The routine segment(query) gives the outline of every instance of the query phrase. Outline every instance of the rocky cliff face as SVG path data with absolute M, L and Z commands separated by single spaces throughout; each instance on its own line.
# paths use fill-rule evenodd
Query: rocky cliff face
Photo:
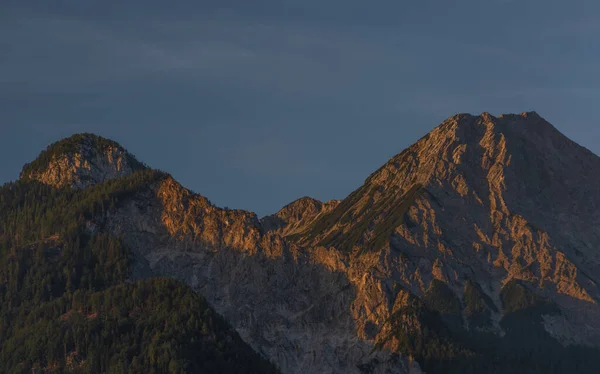
M 309 197 L 303 197 L 287 205 L 275 214 L 262 218 L 261 223 L 264 229 L 268 231 L 274 231 L 284 236 L 300 233 L 304 231 L 318 218 L 324 214 L 328 213 L 340 204 L 340 200 L 331 200 L 325 203 Z
M 239 210 L 226 210 L 215 207 L 204 197 L 191 193 L 172 179 L 168 178 L 142 192 L 104 222 L 105 228 L 123 237 L 145 263 L 138 274 L 157 274 L 175 277 L 191 285 L 209 300 L 218 312 L 225 316 L 252 347 L 272 360 L 284 372 L 360 373 L 364 367 L 376 373 L 418 373 L 418 365 L 388 352 L 373 350 L 375 343 L 358 338 L 356 324 L 350 311 L 357 292 L 357 286 L 347 277 L 345 265 L 335 251 L 331 252 L 321 248 L 308 250 L 289 243 L 279 233 L 265 229 L 255 214 Z
M 390 160 L 335 209 L 315 222 L 305 233 L 290 239 L 305 247 L 323 247 L 340 251 L 352 262 L 361 263 L 370 258 L 381 285 L 393 280 L 417 295 L 424 295 L 433 279 L 446 283 L 459 299 L 463 299 L 466 282 L 474 281 L 494 303 L 487 309 L 492 318 L 484 328 L 501 332 L 498 324 L 503 306 L 500 301 L 500 290 L 510 280 L 522 280 L 561 305 L 564 318 L 570 320 L 568 331 L 554 325 L 547 325 L 548 331 L 572 341 L 597 342 L 600 331 L 596 318 L 599 293 L 595 276 L 599 263 L 596 249 L 600 233 L 598 228 L 600 179 L 593 171 L 600 170 L 600 159 L 565 137 L 536 113 L 495 117 L 485 113 L 480 116 L 458 115 L 450 118 L 417 143 Z M 380 328 L 382 321 L 389 317 L 390 307 L 364 314 L 362 320 L 372 322 Z M 394 304 L 394 293 L 380 295 L 388 306 Z M 581 313 L 591 318 L 582 324 Z M 465 318 L 464 325 L 469 328 L 469 320 Z
M 522 304 L 520 299 L 514 302 L 506 295 L 537 295 L 553 303 L 560 312 L 542 316 L 544 330 L 564 344 L 580 343 L 594 345 L 600 344 L 600 292 L 596 275 L 600 269 L 600 229 L 596 224 L 600 217 L 600 158 L 569 140 L 535 112 L 503 116 L 459 114 L 448 119 L 422 139 L 387 162 L 345 200 L 323 203 L 307 197 L 293 202 L 274 215 L 259 219 L 251 212 L 219 208 L 168 178 L 139 191 L 117 210 L 97 219 L 96 226 L 122 236 L 138 257 L 135 276 L 164 275 L 180 278 L 206 297 L 252 347 L 276 363 L 284 373 L 419 373 L 418 365 L 401 355 L 403 346 L 393 334 L 401 325 L 404 330 L 421 331 L 424 322 L 404 312 L 420 302 L 443 316 L 450 326 L 459 330 L 488 332 L 500 337 L 506 333 L 500 321 Z M 105 156 L 110 170 L 124 170 Z M 49 170 L 45 175 L 64 174 Z
M 145 167 L 123 148 L 114 142 L 91 134 L 79 134 L 51 145 L 32 163 L 25 166 L 21 174 L 21 179 L 28 180 L 36 180 L 55 187 L 64 187 L 83 188 L 109 180 L 129 175 L 134 171 Z

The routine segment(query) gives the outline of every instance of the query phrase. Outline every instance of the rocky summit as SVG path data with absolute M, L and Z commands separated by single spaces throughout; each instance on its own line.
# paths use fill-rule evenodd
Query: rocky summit
M 600 272 L 600 157 L 571 141 L 535 112 L 499 116 L 459 114 L 449 118 L 421 139 L 388 161 L 344 200 L 324 202 L 306 197 L 291 203 L 277 213 L 260 219 L 252 212 L 219 208 L 164 173 L 134 187 L 111 207 L 85 217 L 87 234 L 118 236 L 132 253 L 129 280 L 166 276 L 181 281 L 203 296 L 259 355 L 271 361 L 283 373 L 538 373 L 597 372 L 600 340 L 600 316 L 598 279 Z M 28 183 L 38 181 L 54 187 L 88 188 L 149 170 L 116 143 L 86 134 L 52 146 L 24 169 L 21 178 Z
M 139 162 L 121 146 L 115 142 L 92 134 L 79 134 L 50 145 L 33 163 L 25 165 L 20 176 L 22 180 L 36 180 L 55 187 L 67 187 L 83 188 L 112 179 L 130 175 L 133 171 L 145 168 L 145 166 Z

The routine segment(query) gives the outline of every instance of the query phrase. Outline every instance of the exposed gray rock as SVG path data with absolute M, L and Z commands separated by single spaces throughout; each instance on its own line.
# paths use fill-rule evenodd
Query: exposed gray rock
M 128 244 L 148 264 L 139 269 L 143 277 L 149 268 L 156 275 L 172 276 L 185 282 L 200 292 L 237 330 L 245 341 L 276 364 L 285 373 L 407 373 L 411 364 L 412 373 L 418 373 L 418 365 L 390 352 L 375 350 L 373 342 L 359 337 L 351 309 L 357 293 L 356 287 L 342 269 L 336 269 L 340 264 L 333 263 L 335 254 L 306 251 L 287 243 L 276 233 L 265 233 L 254 214 L 238 210 L 225 210 L 212 206 L 205 198 L 193 194 L 169 178 L 130 201 L 114 215 L 106 217 L 105 224 L 114 234 L 123 235 Z
M 91 134 L 80 134 L 51 145 L 40 157 L 45 159 L 37 162 L 34 168 L 31 164 L 26 165 L 21 174 L 21 179 L 37 180 L 43 183 L 56 187 L 62 187 L 69 186 L 75 188 L 83 188 L 109 180 L 129 175 L 134 171 L 144 167 L 130 154 L 116 143 Z
M 391 160 L 367 179 L 364 185 L 345 200 L 332 213 L 335 217 L 316 222 L 299 241 L 305 247 L 327 246 L 342 249 L 354 262 L 374 255 L 380 259 L 374 266 L 382 283 L 391 279 L 417 295 L 423 295 L 433 278 L 445 282 L 462 299 L 466 280 L 474 280 L 493 301 L 498 311 L 502 311 L 499 294 L 503 285 L 511 279 L 523 280 L 560 305 L 571 329 L 562 334 L 566 342 L 591 343 L 600 341 L 600 318 L 597 302 L 600 295 L 594 275 L 598 273 L 600 263 L 597 248 L 600 243 L 600 228 L 596 224 L 600 217 L 600 179 L 594 170 L 600 170 L 600 158 L 566 138 L 536 113 L 495 117 L 485 113 L 480 116 L 462 114 L 450 118 L 414 145 Z M 389 315 L 389 310 L 380 309 L 365 318 L 377 325 Z M 490 329 L 501 334 L 498 322 L 503 314 L 493 311 Z
M 398 354 L 398 344 L 388 340 L 382 349 L 373 349 L 390 331 L 390 317 L 409 302 L 411 295 L 424 298 L 436 279 L 460 300 L 461 325 L 467 329 L 479 329 L 503 335 L 499 322 L 503 315 L 501 288 L 511 280 L 521 280 L 529 289 L 554 301 L 560 308 L 561 316 L 544 316 L 544 326 L 550 334 L 566 344 L 600 342 L 600 294 L 596 277 L 600 270 L 600 176 L 600 158 L 566 138 L 535 112 L 495 117 L 487 113 L 477 116 L 462 114 L 449 118 L 425 137 L 395 157 L 370 176 L 362 186 L 341 202 L 322 203 L 306 197 L 289 205 L 276 214 L 259 220 L 252 212 L 216 208 L 206 198 L 192 193 L 169 177 L 141 192 L 98 224 L 123 237 L 139 258 L 135 276 L 164 275 L 179 278 L 203 294 L 251 346 L 277 364 L 284 373 L 419 373 L 419 366 Z M 484 294 L 489 320 L 482 327 L 471 322 L 464 299 L 468 281 Z M 406 321 L 418 328 L 418 321 Z
M 318 200 L 308 197 L 303 197 L 292 202 L 284 207 L 275 214 L 267 216 L 261 219 L 261 224 L 266 231 L 274 231 L 283 236 L 291 235 L 303 232 L 320 216 L 329 212 L 339 205 L 340 200 L 331 200 L 324 203 Z

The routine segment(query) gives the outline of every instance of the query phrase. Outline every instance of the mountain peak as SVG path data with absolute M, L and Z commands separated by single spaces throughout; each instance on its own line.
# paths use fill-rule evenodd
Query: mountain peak
M 50 145 L 32 162 L 24 166 L 20 176 L 22 180 L 36 180 L 55 187 L 63 187 L 68 186 L 76 188 L 83 188 L 112 179 L 128 175 L 135 171 L 146 167 L 116 142 L 91 133 L 82 133 L 73 135 Z
M 594 317 L 581 323 L 578 308 L 597 311 L 600 295 L 596 274 L 600 273 L 600 257 L 597 250 L 600 230 L 595 223 L 600 221 L 600 179 L 594 171 L 600 169 L 600 158 L 571 140 L 535 112 L 495 116 L 485 112 L 478 115 L 458 114 L 449 118 L 411 146 L 395 156 L 366 179 L 365 183 L 330 211 L 321 215 L 297 235 L 289 235 L 288 239 L 305 248 L 319 248 L 344 255 L 344 261 L 377 267 L 385 282 L 392 276 L 413 294 L 436 299 L 442 294 L 448 294 L 454 305 L 459 305 L 469 288 L 480 296 L 483 319 L 473 318 L 470 313 L 452 312 L 459 324 L 463 316 L 469 327 L 502 334 L 505 326 L 500 322 L 510 311 L 504 295 L 512 293 L 514 284 L 522 293 L 526 289 L 555 301 L 569 324 L 569 331 L 547 324 L 543 326 L 550 335 L 579 342 L 600 342 L 600 325 Z M 593 322 L 597 335 L 584 335 Z M 446 284 L 432 297 L 435 284 Z M 398 296 L 392 296 L 389 306 L 398 301 Z
M 435 201 L 451 193 L 457 199 L 473 198 L 477 205 L 491 195 L 503 196 L 506 189 L 522 192 L 508 195 L 523 213 L 525 208 L 535 211 L 531 204 L 532 196 L 539 197 L 540 193 L 551 194 L 552 189 L 562 192 L 565 182 L 578 180 L 599 166 L 598 158 L 565 136 L 535 112 L 495 116 L 485 112 L 478 115 L 462 113 L 450 117 L 418 141 L 391 159 L 367 178 L 363 186 L 356 190 L 327 215 L 323 215 L 304 234 L 304 243 L 332 246 L 349 251 L 356 247 L 378 249 L 385 245 L 386 241 L 396 228 L 404 223 L 403 217 L 413 203 L 421 197 Z M 386 231 L 372 232 L 371 227 L 381 226 L 372 222 L 387 222 Z M 493 201 L 489 203 L 501 209 L 504 202 Z M 563 178 L 556 178 L 560 172 Z M 352 231 L 356 236 L 347 235 Z

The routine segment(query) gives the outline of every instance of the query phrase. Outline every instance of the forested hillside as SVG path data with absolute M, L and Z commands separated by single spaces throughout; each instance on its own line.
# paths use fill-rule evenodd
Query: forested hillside
M 56 188 L 34 181 L 10 183 L 0 188 L 0 372 L 15 373 L 38 371 L 46 372 L 175 373 L 276 373 L 274 366 L 262 358 L 243 342 L 235 331 L 210 307 L 206 301 L 187 286 L 172 279 L 156 278 L 133 282 L 128 281 L 132 256 L 120 239 L 97 231 L 94 226 L 94 217 L 113 210 L 131 193 L 163 177 L 163 173 L 142 169 L 127 177 L 116 179 L 84 189 Z
M 600 201 L 600 158 L 565 137 L 534 111 L 515 115 L 454 115 L 373 173 L 344 200 L 324 203 L 305 197 L 262 219 L 251 212 L 218 207 L 165 174 L 147 167 L 116 143 L 87 133 L 52 144 L 38 159 L 25 166 L 20 180 L 0 187 L 0 372 L 187 373 L 250 373 L 423 374 L 600 373 L 599 241 Z

